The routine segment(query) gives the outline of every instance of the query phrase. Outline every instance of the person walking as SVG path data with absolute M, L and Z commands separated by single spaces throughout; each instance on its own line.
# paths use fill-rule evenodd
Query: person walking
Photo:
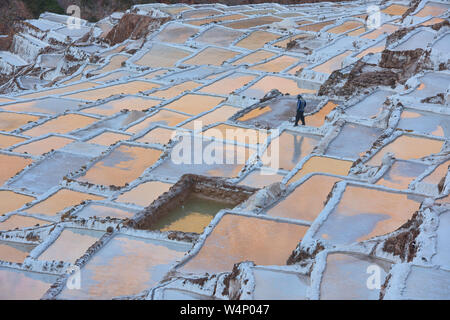
M 302 121 L 302 125 L 305 125 L 305 120 L 304 113 L 306 105 L 306 102 L 300 94 L 297 97 L 297 109 L 296 118 L 294 126 L 298 126 L 299 119 L 300 120 Z

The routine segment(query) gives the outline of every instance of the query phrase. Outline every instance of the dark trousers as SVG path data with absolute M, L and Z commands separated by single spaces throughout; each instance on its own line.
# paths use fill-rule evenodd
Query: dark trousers
M 304 111 L 297 111 L 295 123 L 295 125 L 298 125 L 299 120 L 303 121 L 302 122 L 302 125 L 305 125 L 305 122 Z

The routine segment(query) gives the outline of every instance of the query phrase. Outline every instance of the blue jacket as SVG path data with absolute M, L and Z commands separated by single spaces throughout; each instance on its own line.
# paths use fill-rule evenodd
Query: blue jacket
M 297 111 L 304 112 L 305 110 L 306 105 L 306 101 L 302 98 L 300 98 L 299 100 L 298 98 L 297 107 Z

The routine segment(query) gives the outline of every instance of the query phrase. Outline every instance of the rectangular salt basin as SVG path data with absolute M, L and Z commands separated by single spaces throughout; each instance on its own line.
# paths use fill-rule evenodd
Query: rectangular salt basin
M 367 287 L 368 279 L 371 275 L 368 271 L 370 266 L 376 267 L 379 272 L 381 285 L 383 284 L 392 264 L 380 259 L 375 259 L 368 256 L 356 254 L 333 253 L 327 255 L 326 267 L 322 276 L 320 288 L 320 300 L 379 300 L 380 289 L 371 289 Z
M 307 126 L 315 127 L 319 127 L 323 126 L 329 113 L 335 109 L 338 105 L 332 101 L 328 101 L 322 108 L 316 112 L 310 115 L 305 116 L 305 121 Z
M 30 115 L 24 114 L 20 114 L 9 112 L 0 112 L 0 130 L 3 131 L 12 131 L 17 129 L 27 124 L 27 123 L 36 121 L 41 117 L 37 116 Z
M 406 135 L 401 135 L 401 136 L 396 138 L 396 139 L 380 149 L 367 163 L 367 164 L 372 166 L 376 166 L 380 165 L 384 156 L 388 151 L 394 154 L 395 158 L 404 160 L 419 159 L 429 155 L 439 153 L 444 143 L 443 141 L 412 136 Z M 418 145 L 421 148 L 417 148 Z
M 27 272 L 17 270 L 8 268 L 0 267 L 0 300 L 39 300 L 43 296 L 58 277 L 53 275 L 49 275 L 41 273 Z
M 16 144 L 26 141 L 26 139 L 25 138 L 19 137 L 13 135 L 1 134 L 0 132 L 0 149 L 6 149 Z
M 68 133 L 77 129 L 83 128 L 97 121 L 97 119 L 77 114 L 66 114 L 50 120 L 46 122 L 23 132 L 22 134 L 33 137 L 37 137 L 43 135 L 53 133 L 64 134 Z
M 447 175 L 448 169 L 450 165 L 450 160 L 448 160 L 438 165 L 433 171 L 433 172 L 426 176 L 422 181 L 423 182 L 436 185 L 440 183 L 443 178 Z
M 145 66 L 154 68 L 165 67 L 172 67 L 180 60 L 192 54 L 189 51 L 166 45 L 162 44 L 154 43 L 149 51 L 135 62 L 136 65 Z
M 231 59 L 241 53 L 239 52 L 221 48 L 209 47 L 201 51 L 191 58 L 187 60 L 183 61 L 183 64 L 192 65 L 211 65 L 220 66 L 226 61 Z
M 238 38 L 244 34 L 239 31 L 222 27 L 223 26 L 217 26 L 207 30 L 202 33 L 199 37 L 195 38 L 195 41 L 219 46 L 223 47 L 227 47 Z
M 125 94 L 129 94 L 129 95 L 147 91 L 159 87 L 159 85 L 154 83 L 138 80 L 125 83 L 112 85 L 96 89 L 89 90 L 78 93 L 73 94 L 66 96 L 71 98 L 84 100 L 95 101 L 107 98 L 114 95 Z
M 347 32 L 353 29 L 355 29 L 362 26 L 363 24 L 359 21 L 353 20 L 349 20 L 337 26 L 327 30 L 326 32 L 336 34 L 342 34 Z
M 124 141 L 128 140 L 132 137 L 131 136 L 123 134 L 112 132 L 104 132 L 95 137 L 85 142 L 95 144 L 106 146 L 110 146 L 120 141 Z
M 242 65 L 250 65 L 273 57 L 277 54 L 272 52 L 264 50 L 257 50 L 231 63 L 231 64 L 235 66 Z
M 103 218 L 107 217 L 119 219 L 129 219 L 133 217 L 135 213 L 131 210 L 125 210 L 110 206 L 101 204 L 95 204 L 91 203 L 75 214 L 77 218 L 90 218 L 94 217 L 99 218 Z
M 167 231 L 175 231 L 190 232 L 199 234 L 203 233 L 205 227 L 209 225 L 211 221 L 220 210 L 232 207 L 232 206 L 229 202 L 206 198 L 196 194 L 191 193 L 178 207 L 168 212 L 159 218 L 152 226 L 152 230 Z
M 424 99 L 435 96 L 440 93 L 445 94 L 448 88 L 448 84 L 450 80 L 450 76 L 444 73 L 436 72 L 428 72 L 423 76 L 418 79 L 422 83 L 415 90 L 405 95 L 407 97 L 411 97 L 417 99 Z
M 199 252 L 180 268 L 180 271 L 194 273 L 214 273 L 231 271 L 235 263 L 246 261 L 252 261 L 257 265 L 285 265 L 288 258 L 301 240 L 308 228 L 304 226 L 277 222 L 263 219 L 247 217 L 238 215 L 226 214 L 208 236 Z
M 405 287 L 401 294 L 401 299 L 416 300 L 449 300 L 450 294 L 450 272 L 442 269 L 435 269 L 427 267 L 413 266 L 406 280 Z
M 381 190 L 357 186 L 347 185 L 347 186 L 338 204 L 329 215 L 326 220 L 319 228 L 315 236 L 335 244 L 347 244 L 367 240 L 374 237 L 384 235 L 394 231 L 407 222 L 418 209 L 423 198 L 406 194 L 390 192 Z
M 6 213 L 20 209 L 23 206 L 27 203 L 28 203 L 34 200 L 35 198 L 31 196 L 24 195 L 7 190 L 0 190 L 0 215 L 6 214 Z
M 248 19 L 232 22 L 226 23 L 225 26 L 235 29 L 248 29 L 254 27 L 268 24 L 272 24 L 272 23 L 281 21 L 282 19 L 276 17 L 270 16 L 262 16 L 260 17 Z
M 6 221 L 0 222 L 0 231 L 8 231 L 17 229 L 21 229 L 33 227 L 38 226 L 43 226 L 49 224 L 50 224 L 50 222 L 30 217 L 18 215 L 19 214 L 15 214 L 10 216 L 5 220 Z
M 148 206 L 160 196 L 169 190 L 172 184 L 158 181 L 149 181 L 140 184 L 132 189 L 123 193 L 117 197 L 116 202 L 129 203 L 144 207 Z
M 263 164 L 267 165 L 270 163 L 266 163 L 265 159 L 271 159 L 272 162 L 273 153 L 279 152 L 279 168 L 290 171 L 295 167 L 302 158 L 310 154 L 313 149 L 319 143 L 321 136 L 303 135 L 297 134 L 286 131 L 284 131 L 281 135 L 273 140 L 265 151 L 262 157 Z M 277 147 L 279 151 L 276 150 Z
M 383 90 L 378 90 L 366 97 L 362 100 L 354 105 L 349 107 L 350 108 L 345 109 L 345 113 L 351 116 L 361 118 L 375 118 L 380 115 L 382 110 L 383 104 L 388 97 L 393 94 L 392 92 Z
M 145 170 L 156 162 L 162 153 L 162 151 L 154 149 L 137 147 L 133 146 L 121 145 L 103 159 L 99 161 L 87 171 L 85 175 L 79 178 L 78 180 L 95 184 L 107 186 L 113 185 L 116 186 L 123 186 L 139 177 Z
M 30 208 L 24 211 L 27 213 L 32 214 L 41 214 L 50 216 L 55 215 L 63 210 L 76 205 L 80 204 L 84 201 L 91 200 L 102 200 L 103 197 L 80 192 L 74 191 L 67 189 L 61 189 L 56 192 L 46 199 L 34 205 Z
M 267 215 L 275 217 L 280 217 L 313 222 L 322 210 L 329 194 L 331 191 L 335 183 L 341 180 L 341 179 L 335 177 L 316 174 L 312 176 L 300 185 L 284 199 L 283 199 L 267 211 Z
M 325 154 L 328 155 L 338 157 L 342 157 L 355 160 L 362 156 L 372 145 L 378 137 L 382 134 L 383 130 L 381 129 L 364 126 L 350 123 L 346 123 L 342 128 L 339 134 L 328 144 Z
M 51 136 L 40 140 L 38 140 L 25 144 L 23 144 L 13 149 L 14 152 L 30 154 L 37 156 L 39 156 L 45 153 L 62 148 L 75 140 L 67 138 L 56 136 Z
M 49 97 L 51 98 L 46 98 L 32 101 L 24 102 L 17 102 L 10 104 L 1 106 L 1 109 L 14 112 L 30 112 L 48 114 L 53 114 L 62 113 L 69 110 L 76 110 L 82 105 L 80 101 L 66 99 L 60 98 L 53 98 Z
M 233 143 L 239 143 L 249 145 L 255 145 L 264 143 L 267 140 L 269 133 L 267 130 L 261 129 L 254 129 L 244 128 L 237 126 L 225 124 L 224 123 L 210 128 L 203 132 L 204 136 L 232 142 Z
M 161 42 L 176 43 L 181 44 L 185 42 L 190 37 L 197 33 L 198 29 L 181 24 L 177 23 L 170 23 L 165 26 L 163 30 L 157 34 L 157 35 L 154 39 Z
M 253 32 L 248 36 L 237 43 L 236 46 L 239 47 L 245 48 L 250 50 L 254 50 L 258 49 L 262 47 L 267 43 L 275 40 L 279 38 L 280 36 L 276 34 L 260 30 L 258 30 Z
M 287 92 L 291 95 L 296 95 L 300 93 L 315 93 L 317 90 L 311 89 L 301 88 L 298 82 L 292 79 L 274 76 L 266 76 L 258 81 L 250 87 L 244 91 L 239 94 L 247 97 L 252 97 L 258 99 L 262 98 L 266 94 L 273 89 L 277 89 L 281 92 L 286 94 Z
M 256 76 L 248 74 L 242 73 L 237 72 L 232 74 L 213 83 L 200 89 L 199 92 L 214 94 L 224 95 L 228 95 L 233 92 L 241 88 L 256 78 Z
M 156 127 L 135 141 L 138 142 L 148 144 L 156 144 L 165 145 L 171 140 L 173 136 L 175 136 L 176 132 L 174 129 L 170 129 L 161 127 Z
M 190 91 L 200 86 L 202 84 L 201 83 L 193 81 L 188 81 L 180 84 L 174 85 L 167 89 L 159 90 L 148 95 L 164 99 L 171 99 L 183 93 L 183 92 Z
M 247 17 L 247 16 L 240 14 L 231 14 L 233 15 L 229 15 L 223 16 L 210 18 L 195 20 L 186 21 L 186 23 L 197 26 L 199 26 L 211 23 L 216 21 L 219 22 L 231 20 L 237 20 L 242 19 Z
M 347 175 L 353 163 L 352 161 L 343 160 L 325 157 L 319 156 L 312 156 L 303 164 L 301 168 L 288 182 L 288 184 L 292 183 L 299 180 L 308 174 L 313 173 L 326 173 L 345 176 Z
M 438 16 L 446 12 L 450 7 L 450 6 L 443 3 L 432 2 L 428 2 L 417 14 L 414 15 L 417 17 L 421 17 L 434 16 L 432 17 Z
M 388 7 L 380 11 L 382 12 L 391 15 L 403 15 L 403 13 L 405 13 L 408 8 L 409 7 L 401 5 L 395 4 L 393 4 Z
M 187 94 L 163 107 L 175 111 L 183 112 L 188 114 L 195 115 L 212 109 L 224 101 L 224 99 L 220 97 L 214 97 L 205 95 L 193 94 Z
M 28 244 L 20 243 L 5 241 L 0 241 L 0 261 L 4 261 L 14 263 L 23 263 L 25 259 L 29 254 L 37 245 L 32 244 Z
M 414 110 L 410 109 L 406 109 L 402 112 L 400 120 L 397 127 L 401 129 L 408 130 L 414 130 L 414 131 L 441 137 L 450 137 L 450 116 L 419 111 Z
M 309 285 L 309 279 L 303 275 L 291 272 L 278 271 L 274 270 L 259 268 L 253 268 L 253 272 L 255 280 L 255 289 L 253 295 L 253 299 L 258 300 L 306 300 L 307 292 Z
M 65 94 L 76 91 L 89 89 L 99 85 L 98 83 L 90 82 L 86 81 L 84 82 L 75 84 L 58 88 L 54 89 L 46 90 L 28 94 L 22 95 L 21 94 L 20 98 L 25 99 L 31 99 L 43 97 L 48 97 L 54 95 L 60 95 Z
M 344 59 L 352 53 L 354 52 L 349 50 L 336 56 L 317 66 L 312 69 L 314 71 L 327 74 L 331 74 L 334 71 L 342 68 Z
M 22 188 L 40 194 L 44 193 L 51 188 L 60 184 L 63 178 L 72 172 L 79 170 L 82 166 L 87 164 L 91 157 L 83 156 L 73 153 L 58 151 L 48 156 L 37 164 L 21 174 L 18 178 L 8 185 L 15 188 Z M 1 155 L 0 157 L 0 164 L 1 162 Z
M 399 28 L 398 26 L 391 24 L 383 24 L 381 27 L 377 28 L 361 37 L 361 38 L 370 39 L 376 39 L 381 36 L 384 35 L 389 35 L 398 30 Z
M 81 290 L 68 290 L 66 287 L 57 298 L 74 300 L 77 299 L 93 299 L 97 300 L 108 299 L 120 296 L 137 294 L 144 290 L 154 287 L 164 276 L 169 270 L 171 265 L 182 258 L 186 251 L 190 250 L 191 245 L 165 241 L 145 239 L 122 235 L 117 235 L 95 254 L 81 270 Z
M 79 258 L 83 256 L 88 249 L 98 240 L 102 237 L 104 233 L 99 231 L 69 228 L 65 228 L 59 236 L 37 259 L 41 261 L 62 261 L 74 264 Z
M 156 168 L 152 170 L 152 174 L 161 176 L 170 177 L 178 179 L 184 174 L 194 174 L 210 176 L 231 177 L 237 177 L 239 173 L 256 150 L 230 144 L 215 143 L 208 140 L 204 140 L 198 137 L 193 138 L 190 136 L 183 136 L 178 144 L 174 146 L 168 158 Z M 197 160 L 193 157 L 195 153 L 197 157 L 202 154 L 202 158 Z M 195 148 L 200 148 L 190 152 L 188 151 L 191 146 Z M 187 147 L 185 155 L 182 145 Z M 185 138 L 187 141 L 183 142 Z
M 278 57 L 267 62 L 250 67 L 249 69 L 268 72 L 280 72 L 286 69 L 299 61 L 297 58 L 285 55 L 281 55 L 283 56 Z
M 110 101 L 106 103 L 92 107 L 83 109 L 83 113 L 87 113 L 99 115 L 110 116 L 119 112 L 123 110 L 132 110 L 141 111 L 146 110 L 157 105 L 162 102 L 159 100 L 139 97 L 131 96 L 126 97 Z
M 379 185 L 383 185 L 390 188 L 399 189 L 408 189 L 409 184 L 426 170 L 429 166 L 419 163 L 411 162 L 407 161 L 397 160 L 391 167 L 382 177 L 377 183 Z
M 198 124 L 198 127 L 201 128 L 219 122 L 226 121 L 241 109 L 240 108 L 226 105 L 224 105 L 200 117 L 190 121 L 183 125 L 182 124 L 182 128 L 193 130 L 196 124 Z
M 0 187 L 8 180 L 20 172 L 30 164 L 32 163 L 32 159 L 29 159 L 13 155 L 1 154 L 0 152 L 0 167 L 2 168 L 0 171 Z
M 445 267 L 443 268 L 450 269 L 450 250 L 448 250 L 448 244 L 450 243 L 450 239 L 448 231 L 450 227 L 450 211 L 446 211 L 439 215 L 439 225 L 436 232 L 436 254 L 432 258 L 433 264 L 439 265 Z

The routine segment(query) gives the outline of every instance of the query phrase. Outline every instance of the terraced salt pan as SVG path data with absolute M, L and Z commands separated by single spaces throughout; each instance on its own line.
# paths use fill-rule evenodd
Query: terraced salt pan
M 397 160 L 391 167 L 382 177 L 376 184 L 381 185 L 391 188 L 398 189 L 408 189 L 409 184 L 426 170 L 428 166 L 419 163 Z
M 399 29 L 399 27 L 395 25 L 391 24 L 383 24 L 381 27 L 377 28 L 370 32 L 365 34 L 360 38 L 371 39 L 376 39 L 381 36 L 387 34 L 387 35 L 391 34 Z
M 162 151 L 160 150 L 123 145 L 121 145 L 104 158 L 98 162 L 85 173 L 87 174 L 77 179 L 80 181 L 101 185 L 108 186 L 112 185 L 117 186 L 123 186 L 127 183 L 131 182 L 140 176 L 145 170 L 156 162 L 162 153 Z
M 86 141 L 88 143 L 96 144 L 100 145 L 109 146 L 114 144 L 120 141 L 124 141 L 130 139 L 130 136 L 128 135 L 112 132 L 104 132 L 95 137 L 91 139 Z
M 331 24 L 333 24 L 336 22 L 333 20 L 329 21 L 327 21 L 318 23 L 303 25 L 298 28 L 297 29 L 305 31 L 309 31 L 318 32 L 324 28 L 325 27 Z
M 160 165 L 151 172 L 156 175 L 170 177 L 176 179 L 180 178 L 184 174 L 188 173 L 208 176 L 233 177 L 237 177 L 240 172 L 249 158 L 254 154 L 255 150 L 244 147 L 227 144 L 216 143 L 196 137 L 187 136 L 183 136 L 178 144 L 174 146 L 168 158 Z M 206 157 L 206 161 L 199 161 L 193 156 L 198 157 Z M 183 145 L 187 148 L 186 154 L 183 151 Z M 191 147 L 195 147 L 189 152 Z M 184 143 L 184 139 L 187 139 Z
M 349 50 L 346 51 L 336 56 L 317 66 L 312 69 L 313 70 L 317 72 L 328 74 L 330 74 L 334 71 L 342 68 L 342 64 L 345 58 L 353 52 Z
M 248 74 L 238 72 L 232 74 L 213 83 L 199 90 L 199 92 L 214 94 L 223 95 L 228 95 L 233 92 L 239 89 L 255 79 L 257 76 Z
M 117 235 L 95 254 L 81 270 L 81 290 L 69 290 L 65 287 L 59 296 L 58 294 L 58 299 L 109 299 L 118 296 L 137 294 L 156 285 L 164 276 L 174 262 L 180 259 L 190 247 L 189 245 L 171 242 L 137 238 L 124 235 Z
M 430 97 L 436 96 L 437 94 L 442 93 L 445 95 L 445 93 L 448 89 L 448 84 L 450 80 L 450 76 L 444 73 L 435 72 L 425 73 L 425 75 L 419 79 L 421 85 L 413 91 L 405 95 L 407 97 L 413 97 L 417 99 L 424 99 Z
M 370 274 L 368 267 L 375 267 L 379 270 L 380 282 L 383 285 L 392 263 L 379 259 L 375 259 L 364 255 L 337 253 L 331 253 L 327 257 L 326 267 L 322 276 L 320 288 L 320 299 L 325 300 L 362 300 L 379 300 L 380 292 L 380 288 L 369 288 L 367 284 Z
M 264 153 L 262 159 L 269 158 L 272 152 L 279 152 L 280 155 L 282 155 L 279 160 L 279 168 L 290 171 L 297 165 L 302 158 L 310 154 L 314 147 L 318 144 L 320 140 L 320 136 L 303 135 L 292 133 L 284 130 L 280 136 L 273 140 Z M 279 151 L 273 150 L 272 147 L 274 143 L 278 144 Z M 263 165 L 265 162 L 263 159 Z
M 346 109 L 345 108 L 345 113 L 351 116 L 361 118 L 375 118 L 379 116 L 382 110 L 383 104 L 387 97 L 389 97 L 392 93 L 388 91 L 378 90 L 366 97 L 362 100 Z
M 201 51 L 191 58 L 183 61 L 183 64 L 190 65 L 209 65 L 220 66 L 226 61 L 231 59 L 240 54 L 240 52 L 230 50 L 222 48 L 211 47 L 207 47 L 207 48 Z
M 90 74 L 94 75 L 98 75 L 107 73 L 118 69 L 122 67 L 125 62 L 129 59 L 129 55 L 125 55 L 119 54 L 120 55 L 115 55 L 111 57 L 110 61 L 104 66 L 100 69 L 90 72 Z
M 401 129 L 408 130 L 413 130 L 417 132 L 443 137 L 450 137 L 450 117 L 443 115 L 407 109 L 402 112 L 400 120 L 397 127 Z
M 275 40 L 279 38 L 280 36 L 273 33 L 268 32 L 259 30 L 253 32 L 248 36 L 236 43 L 235 46 L 245 48 L 250 50 L 254 50 L 258 49 L 262 47 L 267 43 Z
M 186 57 L 191 54 L 189 51 L 174 47 L 158 43 L 153 43 L 149 51 L 133 63 L 140 66 L 145 66 L 154 68 L 165 67 L 172 67 L 180 60 Z
M 103 197 L 85 193 L 74 191 L 67 189 L 61 189 L 56 192 L 46 199 L 40 202 L 25 210 L 26 213 L 33 214 L 39 214 L 43 215 L 52 216 L 56 215 L 57 213 L 88 200 L 102 200 Z
M 34 200 L 34 197 L 20 194 L 12 191 L 6 190 L 0 190 L 0 215 L 2 215 L 19 209 L 25 204 Z
M 307 295 L 307 291 L 309 287 L 309 280 L 304 276 L 299 274 L 272 270 L 260 268 L 253 268 L 253 273 L 255 280 L 255 290 L 253 294 L 253 299 L 258 300 L 305 300 Z
M 107 217 L 121 219 L 128 219 L 132 218 L 135 212 L 129 210 L 125 210 L 117 208 L 110 206 L 99 204 L 93 204 L 91 203 L 75 214 L 77 218 L 82 218 L 86 219 L 95 217 L 100 218 L 105 218 Z
M 208 18 L 203 19 L 193 20 L 186 21 L 187 24 L 198 26 L 204 25 L 216 22 L 218 23 L 223 21 L 236 20 L 247 18 L 247 16 L 240 14 L 230 14 L 230 15 Z
M 1 109 L 14 112 L 25 112 L 36 113 L 53 114 L 62 113 L 69 110 L 76 110 L 80 107 L 81 103 L 79 101 L 59 98 L 45 98 L 43 99 L 25 102 L 17 102 L 10 104 L 1 106 Z
M 104 83 L 111 82 L 124 78 L 133 76 L 133 73 L 126 71 L 115 71 L 105 76 L 101 77 L 95 79 L 96 82 L 100 82 Z
M 156 143 L 154 144 L 166 145 L 176 133 L 175 130 L 161 127 L 156 127 L 135 141 L 137 142 L 149 144 Z
M 164 28 L 154 39 L 155 40 L 162 42 L 174 43 L 181 44 L 185 42 L 192 36 L 198 32 L 198 29 L 181 24 L 175 23 L 168 23 Z
M 368 127 L 350 123 L 346 123 L 342 128 L 338 136 L 331 141 L 328 146 L 325 153 L 327 155 L 346 158 L 355 160 L 362 156 L 372 145 L 378 137 L 382 134 L 383 129 Z
M 220 124 L 210 128 L 203 132 L 204 137 L 214 137 L 218 139 L 225 140 L 229 141 L 233 143 L 249 144 L 253 144 L 253 145 L 265 142 L 269 133 L 265 130 L 259 130 L 243 128 L 226 124 Z
M 196 125 L 196 121 L 202 128 L 204 127 L 218 122 L 225 121 L 231 117 L 237 112 L 242 109 L 232 106 L 224 105 L 200 117 L 188 122 L 181 127 L 183 128 L 193 130 Z
M 110 101 L 106 103 L 98 105 L 94 107 L 83 109 L 83 112 L 93 114 L 99 115 L 110 116 L 119 112 L 123 109 L 140 111 L 145 110 L 158 105 L 161 101 L 153 99 L 137 97 L 133 96 L 128 96 L 126 97 Z
M 450 6 L 442 3 L 430 2 L 429 2 L 417 13 L 414 15 L 417 17 L 426 17 L 431 15 L 432 17 L 438 16 L 446 12 L 450 7 Z
M 317 91 L 313 89 L 302 88 L 297 81 L 287 78 L 280 77 L 276 76 L 266 76 L 258 81 L 247 89 L 240 93 L 242 96 L 251 97 L 258 99 L 262 98 L 266 94 L 273 89 L 277 89 L 281 92 L 286 94 L 287 92 L 291 95 L 296 95 L 300 93 L 314 93 Z
M 215 9 L 209 9 L 205 10 L 197 9 L 198 10 L 194 10 L 185 12 L 184 11 L 181 15 L 183 19 L 191 19 L 202 18 L 211 16 L 218 15 L 222 13 L 223 12 Z
M 294 64 L 298 63 L 299 61 L 297 58 L 285 55 L 281 56 L 267 62 L 250 67 L 249 69 L 268 72 L 280 72 L 286 69 Z
M 420 30 L 420 31 L 414 34 L 405 41 L 401 43 L 397 46 L 392 49 L 396 51 L 414 50 L 417 48 L 425 49 L 429 43 L 433 41 L 435 36 L 435 33 L 427 30 Z
M 319 173 L 319 172 L 332 174 L 337 175 L 347 175 L 353 163 L 350 161 L 318 156 L 313 156 L 304 163 L 299 171 L 293 176 L 289 179 L 288 184 L 292 183 L 299 180 L 308 174 L 313 173 Z
M 435 269 L 427 267 L 413 266 L 406 280 L 404 291 L 402 290 L 400 299 L 417 300 L 448 300 L 450 293 L 450 272 L 440 269 Z
M 29 227 L 42 226 L 49 224 L 49 222 L 42 220 L 30 217 L 15 214 L 10 216 L 5 220 L 6 221 L 0 222 L 0 231 L 7 231 L 11 230 L 29 228 Z
M 270 16 L 261 16 L 261 17 L 246 19 L 239 21 L 231 22 L 224 24 L 226 26 L 230 28 L 237 29 L 248 29 L 254 27 L 268 24 L 272 24 L 272 23 L 281 21 L 282 19 L 276 17 Z
M 32 99 L 51 96 L 69 94 L 67 93 L 83 90 L 90 89 L 99 85 L 98 83 L 97 83 L 85 81 L 83 82 L 66 86 L 54 89 L 46 90 L 34 93 L 26 94 L 18 96 L 22 99 Z
M 14 176 L 21 171 L 26 167 L 34 161 L 30 159 L 12 155 L 2 154 L 0 152 L 0 162 L 2 165 L 2 170 L 0 170 L 0 186 L 2 186 L 6 181 Z
M 84 100 L 95 101 L 113 96 L 114 95 L 123 94 L 127 94 L 131 95 L 151 90 L 159 87 L 159 85 L 157 84 L 145 81 L 140 81 L 136 80 L 121 84 L 117 84 L 101 88 L 84 91 L 79 93 L 73 94 L 66 96 L 71 98 Z
M 347 32 L 353 29 L 355 29 L 362 26 L 363 24 L 359 21 L 357 21 L 349 20 L 337 26 L 327 30 L 328 33 L 338 34 L 342 34 Z
M 24 114 L 20 114 L 9 112 L 0 112 L 0 130 L 3 131 L 12 131 L 17 129 L 27 124 L 27 123 L 36 121 L 41 117 Z
M 382 12 L 391 15 L 403 15 L 409 7 L 397 4 L 393 4 L 382 10 L 380 11 Z
M 373 54 L 381 52 L 385 49 L 385 41 L 381 41 L 381 42 L 362 51 L 358 54 L 355 57 L 359 59 L 369 54 L 373 53 Z
M 433 264 L 437 264 L 449 269 L 450 265 L 450 252 L 446 248 L 449 242 L 449 238 L 448 231 L 450 227 L 450 211 L 443 212 L 439 216 L 439 226 L 436 232 L 436 254 L 432 258 Z
M 217 26 L 204 31 L 201 35 L 194 40 L 198 42 L 225 47 L 230 46 L 233 42 L 243 35 L 243 33 L 239 31 L 222 27 L 223 26 Z
M 152 230 L 167 231 L 174 231 L 191 232 L 200 234 L 203 233 L 205 227 L 209 225 L 211 221 L 218 212 L 223 209 L 230 208 L 231 206 L 229 202 L 224 201 L 220 201 L 202 197 L 196 194 L 190 194 L 183 202 L 181 205 L 167 213 L 158 220 L 152 226 Z
M 2 289 L 0 292 L 0 299 L 15 300 L 39 300 L 56 280 L 58 276 L 49 275 L 41 273 L 36 273 L 21 271 L 13 269 L 0 267 L 0 282 L 2 285 Z
M 325 119 L 327 115 L 337 107 L 337 104 L 331 101 L 329 101 L 318 111 L 310 115 L 306 115 L 305 118 L 305 122 L 307 126 L 317 127 L 321 127 L 325 123 Z
M 151 181 L 142 183 L 130 190 L 123 193 L 117 197 L 116 202 L 127 203 L 131 203 L 140 206 L 144 207 L 148 206 L 161 195 L 169 190 L 172 184 L 158 181 Z
M 165 99 L 171 99 L 179 95 L 184 92 L 193 90 L 201 85 L 201 83 L 194 81 L 188 81 L 177 85 L 171 86 L 171 87 L 167 89 L 159 90 L 150 94 L 151 96 L 160 98 Z
M 284 199 L 268 210 L 267 211 L 267 215 L 275 217 L 280 217 L 313 222 L 322 210 L 329 194 L 336 182 L 340 181 L 339 178 L 317 174 L 311 176 Z
M 234 264 L 241 261 L 252 261 L 258 265 L 286 265 L 287 259 L 307 230 L 307 227 L 298 225 L 277 222 L 263 219 L 227 214 L 220 221 L 206 239 L 204 244 L 198 253 L 185 264 L 181 267 L 181 271 L 193 273 L 202 273 L 206 272 L 211 273 L 224 272 L 228 270 L 232 270 Z
M 26 141 L 26 139 L 25 138 L 9 135 L 4 134 L 0 134 L 0 149 L 6 149 L 16 144 Z
M 31 154 L 37 156 L 39 156 L 45 153 L 62 148 L 75 140 L 67 138 L 56 136 L 51 136 L 46 138 L 28 143 L 27 144 L 23 144 L 13 149 L 14 152 Z
M 34 248 L 37 245 L 32 245 L 20 243 L 8 242 L 4 241 L 0 241 L 0 261 L 5 261 L 15 263 L 23 263 L 25 259 Z
M 450 165 L 450 160 L 444 162 L 440 164 L 434 169 L 432 173 L 426 176 L 426 177 L 421 181 L 429 184 L 438 185 L 445 176 L 447 175 L 448 169 Z
M 141 111 L 131 110 L 133 111 L 127 112 L 124 111 L 113 117 L 101 120 L 83 129 L 77 131 L 71 134 L 77 137 L 84 138 L 98 133 L 106 129 L 119 130 L 139 120 L 142 120 L 147 114 Z
M 38 257 L 38 260 L 43 261 L 62 261 L 69 262 L 73 264 L 81 257 L 85 254 L 85 253 L 97 240 L 101 238 L 104 233 L 98 231 L 69 228 L 65 228 L 55 241 Z
M 23 131 L 22 134 L 33 137 L 37 137 L 48 134 L 52 133 L 65 134 L 75 130 L 81 128 L 85 127 L 97 121 L 97 119 L 77 114 L 66 114 L 50 120 L 42 124 L 36 126 L 30 129 Z
M 212 109 L 225 100 L 220 97 L 215 97 L 206 95 L 194 94 L 189 93 L 174 101 L 164 106 L 164 108 L 176 111 L 178 111 L 193 115 L 197 115 L 198 114 Z
M 450 48 L 450 44 L 449 46 L 450 40 L 450 35 L 447 34 L 441 38 L 434 44 L 432 48 L 433 52 L 440 52 L 444 53 L 449 52 Z
M 348 244 L 365 240 L 392 232 L 396 230 L 410 219 L 415 211 L 417 211 L 423 198 L 421 197 L 369 188 L 357 186 L 347 185 L 347 186 L 338 204 L 328 216 L 324 223 L 322 223 L 315 235 L 315 237 L 337 244 Z
M 263 168 L 264 169 L 256 169 L 250 172 L 243 180 L 239 182 L 239 185 L 243 185 L 250 186 L 256 188 L 263 188 L 273 183 L 281 182 L 284 177 L 282 174 L 271 171 L 267 169 Z
M 392 142 L 385 146 L 374 155 L 366 164 L 373 166 L 377 166 L 381 164 L 383 158 L 386 153 L 390 152 L 394 154 L 395 158 L 404 160 L 419 159 L 429 155 L 439 153 L 443 145 L 443 141 L 412 136 L 405 135 L 401 135 Z M 421 148 L 417 148 L 418 145 Z
M 272 52 L 264 50 L 257 50 L 233 62 L 232 61 L 232 65 L 238 66 L 239 65 L 248 65 L 253 64 L 273 57 L 277 54 Z
M 149 129 L 159 124 L 164 125 L 171 126 L 175 126 L 184 121 L 185 121 L 191 117 L 173 111 L 165 110 L 161 110 L 142 121 L 130 127 L 126 131 L 133 134 L 139 133 L 145 129 Z

